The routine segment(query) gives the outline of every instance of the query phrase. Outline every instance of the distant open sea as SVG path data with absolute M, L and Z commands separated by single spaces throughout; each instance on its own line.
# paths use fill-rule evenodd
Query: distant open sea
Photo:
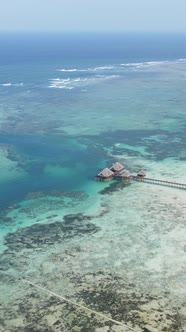
M 4 297 L 6 317 L 2 318 L 0 332 L 56 331 L 57 323 L 48 317 L 53 304 L 47 302 L 39 318 L 35 321 L 37 303 L 32 306 L 32 292 L 29 301 L 26 296 L 28 289 L 21 286 L 21 277 L 27 277 L 60 293 L 82 299 L 83 303 L 108 313 L 102 306 L 88 300 L 93 294 L 81 298 L 82 285 L 86 285 L 85 275 L 97 275 L 98 271 L 113 280 L 112 272 L 125 279 L 124 275 L 141 290 L 148 293 L 152 283 L 157 291 L 153 298 L 167 288 L 170 293 L 169 303 L 177 304 L 178 299 L 185 280 L 181 270 L 184 266 L 183 250 L 184 244 L 183 231 L 186 217 L 184 211 L 185 192 L 181 195 L 175 189 L 175 196 L 168 188 L 159 190 L 156 186 L 143 187 L 137 184 L 98 183 L 94 176 L 104 168 L 119 160 L 130 172 L 135 173 L 142 168 L 152 177 L 186 183 L 186 140 L 185 136 L 186 124 L 186 34 L 126 33 L 42 33 L 0 33 L 0 240 L 1 254 L 0 258 L 3 274 L 0 290 Z M 181 327 L 176 327 L 174 311 L 171 325 L 169 318 L 160 326 L 158 322 L 130 318 L 130 314 L 120 317 L 114 309 L 112 315 L 137 327 L 142 331 L 156 331 L 149 329 L 154 325 L 159 332 L 168 325 L 168 331 L 181 332 Z M 71 324 L 67 316 L 61 331 L 102 331 L 94 329 L 80 330 L 82 323 L 77 314 L 77 330 Z M 72 232 L 60 229 L 65 221 L 68 225 L 76 221 Z M 24 309 L 18 309 L 17 303 L 23 303 Z M 59 240 L 60 232 L 64 233 L 63 240 Z M 174 220 L 181 227 L 175 229 Z M 14 304 L 8 301 L 13 295 Z M 175 265 L 179 258 L 180 264 Z M 59 284 L 59 274 L 62 278 Z

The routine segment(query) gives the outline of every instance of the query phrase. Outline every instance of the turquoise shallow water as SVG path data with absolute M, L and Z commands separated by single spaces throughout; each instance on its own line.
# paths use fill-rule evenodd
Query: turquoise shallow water
M 24 278 L 80 302 L 142 331 L 174 331 L 182 332 L 185 327 L 185 313 L 184 309 L 185 285 L 185 192 L 138 183 L 96 182 L 94 177 L 103 168 L 118 160 L 134 174 L 143 167 L 149 176 L 186 183 L 185 173 L 186 169 L 185 138 L 186 118 L 185 114 L 186 64 L 186 52 L 183 47 L 184 37 L 124 35 L 100 36 L 58 36 L 52 37 L 30 36 L 27 42 L 24 36 L 17 37 L 18 48 L 13 49 L 12 36 L 1 37 L 3 44 L 8 37 L 10 42 L 0 59 L 0 224 L 0 270 L 1 274 L 0 291 L 2 302 L 1 332 L 32 331 L 87 331 L 94 332 L 109 331 L 109 324 L 91 316 L 83 319 L 81 313 L 35 290 L 23 282 Z M 113 324 L 112 331 L 120 331 Z

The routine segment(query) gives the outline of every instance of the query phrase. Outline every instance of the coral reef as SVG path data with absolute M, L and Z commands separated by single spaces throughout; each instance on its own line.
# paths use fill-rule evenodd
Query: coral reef
M 28 249 L 32 248 L 36 248 L 41 245 L 47 245 L 45 246 L 53 245 L 57 243 L 61 243 L 65 239 L 70 238 L 76 236 L 80 236 L 84 234 L 92 234 L 100 230 L 100 228 L 93 224 L 89 222 L 92 217 L 81 214 L 77 214 L 73 215 L 66 215 L 64 218 L 64 222 L 51 222 L 47 224 L 35 224 L 29 227 L 22 228 L 17 230 L 17 232 L 13 233 L 9 233 L 5 238 L 5 245 L 11 250 L 15 251 L 19 251 L 26 248 Z
M 182 317 L 180 313 L 180 308 L 172 308 L 166 293 L 159 293 L 154 290 L 150 293 L 141 293 L 134 284 L 130 284 L 129 280 L 124 280 L 115 274 L 105 274 L 101 270 L 96 273 L 79 276 L 71 274 L 69 277 L 76 287 L 76 291 L 71 299 L 78 304 L 85 306 L 95 312 L 88 311 L 77 306 L 61 300 L 53 295 L 49 297 L 47 293 L 40 292 L 32 286 L 28 286 L 27 291 L 27 295 L 2 308 L 0 318 L 1 325 L 0 331 L 18 332 L 60 332 L 107 332 L 130 331 L 127 326 L 129 326 L 140 332 L 184 332 Z M 109 317 L 125 324 L 126 329 L 109 320 Z M 101 317 L 94 312 L 103 313 L 108 319 Z

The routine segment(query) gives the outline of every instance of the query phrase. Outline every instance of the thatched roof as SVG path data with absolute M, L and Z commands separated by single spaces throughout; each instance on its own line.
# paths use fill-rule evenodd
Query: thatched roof
M 102 170 L 98 175 L 98 176 L 107 178 L 108 177 L 114 176 L 114 173 L 108 168 L 106 168 Z
M 113 164 L 111 168 L 111 170 L 119 172 L 117 171 L 120 171 L 124 169 L 124 166 L 118 162 L 117 162 Z
M 140 176 L 146 176 L 146 174 L 144 170 L 139 170 L 141 171 L 138 171 L 137 175 Z
M 131 175 L 129 171 L 127 170 L 126 170 L 122 173 L 122 177 L 129 178 Z

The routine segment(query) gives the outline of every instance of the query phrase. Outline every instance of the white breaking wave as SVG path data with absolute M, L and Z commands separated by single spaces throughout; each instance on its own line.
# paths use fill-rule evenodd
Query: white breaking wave
M 11 86 L 13 84 L 11 83 L 1 83 L 0 86 L 5 86 L 3 87 Z
M 25 84 L 21 83 L 0 83 L 0 86 L 7 87 L 12 86 L 14 86 L 19 87 L 17 86 L 22 86 Z
M 167 63 L 167 61 L 161 61 L 163 62 L 157 61 L 158 62 L 154 61 L 150 61 L 152 62 L 148 62 L 132 63 L 126 63 L 126 64 L 124 63 L 120 64 L 120 66 L 125 67 L 130 70 L 131 69 L 136 69 L 143 68 L 151 66 L 153 66 L 161 64 Z
M 93 71 L 104 70 L 108 70 L 113 69 L 116 67 L 114 66 L 99 66 L 101 67 L 96 67 L 91 70 Z
M 89 72 L 93 71 L 91 72 L 97 71 L 110 70 L 115 68 L 115 66 L 99 66 L 95 67 L 91 67 L 93 68 L 90 67 L 85 69 L 81 69 L 75 68 L 69 69 L 61 68 L 63 69 L 58 69 L 58 71 L 65 72 Z
M 96 75 L 96 76 L 89 78 L 79 78 L 81 77 L 75 78 L 68 78 L 64 79 L 56 78 L 48 80 L 50 81 L 50 83 L 49 88 L 53 88 L 68 89 L 72 89 L 78 87 L 83 87 L 89 84 L 94 84 L 100 81 L 117 78 L 120 76 L 118 75 Z
M 186 59 L 179 59 L 175 60 L 153 61 L 138 62 L 124 63 L 110 65 L 91 67 L 86 69 L 70 68 L 64 69 L 66 68 L 59 69 L 58 71 L 70 73 L 77 73 L 67 78 L 59 78 L 51 79 L 49 87 L 51 88 L 72 89 L 78 87 L 83 87 L 89 84 L 95 84 L 102 80 L 114 79 L 119 77 L 123 75 L 124 71 L 138 71 L 152 69 L 161 66 L 170 66 L 174 64 L 182 64 L 186 62 Z M 76 77 L 78 72 L 87 72 L 87 77 Z
M 169 65 L 173 64 L 186 62 L 186 59 L 178 59 L 176 60 L 172 60 L 154 61 L 139 62 L 133 63 L 121 63 L 120 66 L 129 70 L 134 70 L 142 68 L 144 69 L 150 67 L 162 65 Z
M 97 75 L 94 77 L 106 80 L 109 79 L 119 78 L 121 76 L 119 75 Z
M 73 68 L 75 69 L 58 69 L 58 71 L 65 72 L 85 72 L 90 70 L 90 68 L 86 69 L 79 69 Z
M 58 71 L 65 72 L 74 72 L 78 70 L 76 69 L 61 69 Z
M 71 81 L 70 78 L 66 79 L 63 79 L 57 78 L 55 79 L 51 79 L 50 82 L 51 82 L 49 86 L 51 88 L 69 89 L 69 90 L 73 89 L 73 87 L 68 85 L 72 82 Z
M 57 71 L 66 72 L 90 72 L 101 71 L 114 70 L 118 70 L 122 68 L 120 67 L 124 67 L 130 69 L 136 68 L 135 69 L 158 65 L 169 63 L 173 63 L 186 61 L 186 59 L 177 59 L 179 60 L 171 61 L 166 60 L 162 61 L 152 61 L 140 62 L 122 63 L 119 65 L 108 65 L 102 66 L 90 67 L 86 69 L 80 69 L 76 68 L 68 69 L 60 69 Z
M 179 59 L 178 58 L 178 62 L 186 62 L 186 59 L 185 58 L 181 59 L 183 58 Z

